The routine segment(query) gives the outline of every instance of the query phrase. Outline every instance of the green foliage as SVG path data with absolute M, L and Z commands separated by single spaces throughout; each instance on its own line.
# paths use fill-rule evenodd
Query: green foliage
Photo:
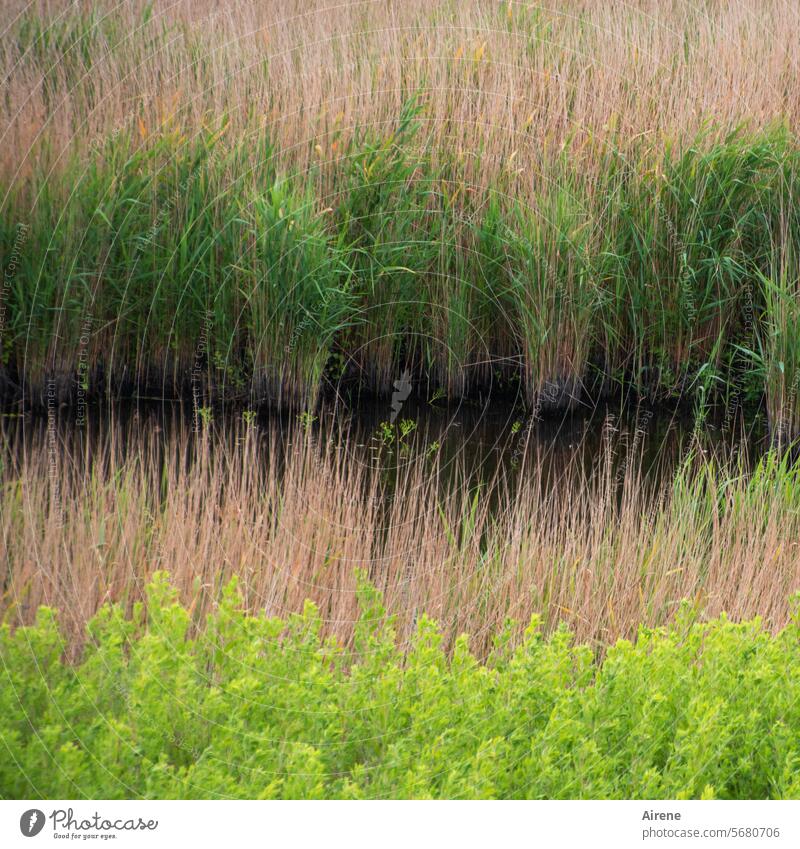
M 620 641 L 600 660 L 562 629 L 543 638 L 536 617 L 517 646 L 501 635 L 490 659 L 482 664 L 470 652 L 466 636 L 445 651 L 435 622 L 421 615 L 413 641 L 401 651 L 379 593 L 361 577 L 358 591 L 361 608 L 351 651 L 322 636 L 322 620 L 313 605 L 285 621 L 241 612 L 235 581 L 224 592 L 215 612 L 198 633 L 163 573 L 149 587 L 146 603 L 126 618 L 119 607 L 106 607 L 90 622 L 83 658 L 75 665 L 64 662 L 56 615 L 44 607 L 32 627 L 0 629 L 0 735 L 7 754 L 0 762 L 0 791 L 4 797 L 303 798 L 445 797 L 450 798 L 752 798 L 800 796 L 800 682 L 795 674 L 800 658 L 798 621 L 774 636 L 764 632 L 758 620 L 737 625 L 724 618 L 698 625 L 687 608 L 670 629 L 641 629 L 636 642 Z
M 280 402 L 284 394 L 295 395 L 297 402 L 312 405 L 335 337 L 351 320 L 353 308 L 349 280 L 337 249 L 328 237 L 323 219 L 312 196 L 307 192 L 303 195 L 285 183 L 275 182 L 268 192 L 257 194 L 241 206 L 240 219 L 248 222 L 246 229 L 247 254 L 236 271 L 246 291 L 250 333 L 249 345 L 257 376 L 267 394 Z

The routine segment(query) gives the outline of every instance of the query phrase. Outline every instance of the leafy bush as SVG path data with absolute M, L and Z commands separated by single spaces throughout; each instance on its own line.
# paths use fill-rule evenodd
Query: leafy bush
M 526 798 L 800 797 L 800 681 L 794 673 L 800 661 L 799 622 L 772 636 L 756 621 L 736 625 L 724 617 L 706 624 L 690 624 L 684 616 L 671 630 L 641 630 L 636 643 L 618 642 L 598 661 L 588 646 L 576 646 L 565 629 L 544 640 L 533 620 L 521 645 L 512 646 L 502 634 L 485 666 L 470 653 L 466 636 L 445 652 L 434 622 L 422 616 L 414 642 L 401 652 L 377 591 L 361 585 L 361 614 L 351 651 L 321 636 L 322 623 L 314 606 L 286 621 L 242 614 L 234 582 L 202 629 L 197 629 L 162 573 L 149 586 L 146 607 L 137 606 L 129 619 L 119 607 L 106 607 L 91 621 L 84 655 L 77 665 L 64 662 L 55 613 L 43 607 L 34 626 L 0 631 L 3 683 L 0 689 L 0 735 L 9 755 L 0 760 L 0 793 L 5 797 L 322 797 L 522 797 Z

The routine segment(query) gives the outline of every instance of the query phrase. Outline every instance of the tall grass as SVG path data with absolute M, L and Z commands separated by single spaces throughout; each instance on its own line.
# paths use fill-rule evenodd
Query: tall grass
M 7 95 L 2 118 L 4 173 L 29 168 L 43 155 L 52 163 L 68 148 L 86 149 L 96 139 L 125 127 L 153 132 L 166 123 L 193 136 L 208 115 L 229 114 L 235 136 L 267 123 L 279 150 L 301 173 L 336 159 L 357 126 L 377 129 L 395 120 L 405 98 L 424 89 L 431 108 L 424 134 L 445 157 L 460 151 L 468 161 L 482 153 L 469 172 L 492 183 L 510 172 L 528 200 L 535 199 L 536 187 L 530 178 L 543 151 L 577 150 L 593 137 L 622 143 L 645 132 L 655 150 L 668 138 L 693 137 L 708 120 L 719 126 L 722 136 L 745 120 L 760 126 L 782 117 L 793 126 L 799 116 L 793 63 L 799 11 L 776 0 L 699 5 L 681 0 L 666 5 L 642 0 L 621 7 L 611 2 L 587 4 L 576 0 L 548 8 L 531 4 L 409 0 L 402 3 L 349 2 L 337 5 L 296 0 L 219 7 L 212 3 L 134 2 L 129 4 L 54 2 L 28 4 L 12 0 L 2 9 L 2 62 Z
M 531 448 L 517 482 L 501 474 L 483 481 L 441 463 L 439 456 L 417 445 L 398 467 L 391 490 L 379 467 L 354 461 L 347 439 L 298 425 L 281 438 L 274 429 L 268 438 L 253 426 L 218 434 L 207 424 L 198 435 L 180 429 L 165 443 L 143 418 L 126 429 L 110 428 L 97 445 L 78 452 L 49 450 L 45 432 L 29 441 L 27 451 L 8 453 L 0 496 L 0 558 L 4 564 L 2 605 L 10 622 L 29 621 L 41 603 L 59 608 L 64 626 L 77 638 L 86 620 L 108 599 L 132 605 L 155 570 L 168 568 L 183 602 L 199 616 L 217 602 L 222 587 L 236 575 L 246 608 L 280 616 L 300 610 L 307 597 L 317 603 L 327 631 L 349 641 L 356 613 L 356 573 L 361 569 L 384 594 L 402 640 L 412 634 L 417 616 L 425 612 L 440 621 L 448 641 L 467 631 L 483 653 L 508 617 L 524 623 L 537 612 L 547 632 L 565 621 L 581 639 L 603 644 L 635 633 L 640 624 L 657 625 L 671 621 L 684 598 L 700 618 L 726 612 L 736 619 L 760 615 L 771 629 L 783 627 L 789 619 L 788 599 L 800 584 L 800 474 L 785 456 L 769 453 L 747 474 L 743 465 L 689 455 L 662 486 L 646 484 L 634 459 L 617 472 L 605 451 L 591 477 L 577 463 L 555 479 Z
M 53 379 L 64 398 L 74 393 L 79 366 L 91 391 L 207 393 L 302 409 L 313 406 L 323 390 L 341 380 L 387 395 L 406 369 L 452 398 L 509 390 L 538 408 L 559 408 L 615 386 L 662 398 L 767 395 L 773 429 L 797 437 L 796 398 L 766 362 L 789 362 L 763 340 L 792 339 L 793 291 L 775 296 L 773 256 L 797 256 L 797 96 L 791 61 L 798 14 L 780 3 L 714 6 L 570 4 L 555 11 L 523 4 L 350 3 L 329 14 L 322 5 L 261 4 L 220 12 L 181 4 L 132 4 L 123 9 L 76 5 L 10 10 L 0 60 L 8 86 L 2 117 L 2 259 L 16 269 L 3 292 L 3 377 L 35 400 Z M 20 222 L 30 229 L 21 251 L 14 248 Z
M 204 391 L 297 408 L 313 406 L 338 357 L 339 374 L 378 394 L 387 394 L 406 367 L 453 397 L 490 390 L 497 380 L 518 381 L 529 405 L 571 406 L 594 386 L 625 385 L 658 397 L 692 396 L 700 388 L 721 395 L 744 377 L 735 362 L 739 349 L 754 350 L 759 336 L 774 336 L 791 314 L 794 295 L 785 291 L 779 304 L 769 277 L 775 254 L 792 256 L 800 249 L 794 205 L 800 146 L 780 127 L 750 136 L 742 131 L 709 146 L 703 136 L 687 149 L 632 163 L 618 151 L 607 152 L 602 178 L 588 176 L 583 166 L 560 155 L 546 165 L 544 186 L 533 205 L 495 190 L 469 189 L 457 159 L 448 165 L 417 149 L 421 106 L 411 102 L 382 134 L 355 138 L 340 166 L 336 191 L 323 196 L 318 174 L 280 173 L 274 147 L 265 135 L 228 142 L 229 123 L 190 140 L 167 132 L 141 147 L 128 136 L 114 136 L 85 170 L 76 159 L 70 172 L 15 191 L 3 233 L 5 255 L 13 254 L 18 220 L 27 222 L 27 237 L 6 295 L 5 368 L 28 381 L 33 394 L 54 374 L 68 396 L 79 358 L 88 360 L 93 390 L 156 387 L 160 393 L 179 394 L 200 374 Z

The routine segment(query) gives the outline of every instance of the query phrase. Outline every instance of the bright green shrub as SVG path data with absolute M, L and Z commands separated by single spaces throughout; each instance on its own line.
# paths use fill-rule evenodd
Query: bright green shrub
M 8 755 L 0 760 L 0 792 L 4 798 L 57 797 L 235 797 L 254 798 L 497 797 L 552 798 L 797 797 L 800 793 L 800 682 L 795 674 L 800 658 L 798 622 L 773 637 L 757 621 L 735 625 L 724 617 L 706 624 L 690 624 L 685 616 L 669 629 L 641 630 L 635 643 L 620 641 L 599 661 L 587 646 L 577 646 L 564 629 L 544 639 L 535 620 L 516 649 L 502 638 L 486 664 L 476 660 L 464 636 L 446 653 L 435 623 L 422 616 L 413 644 L 401 650 L 376 590 L 362 586 L 362 614 L 351 651 L 321 636 L 321 620 L 313 605 L 285 621 L 241 613 L 235 585 L 231 585 L 200 634 L 191 634 L 189 613 L 178 604 L 164 574 L 149 587 L 147 603 L 127 619 L 118 607 L 106 607 L 92 621 L 81 662 L 66 664 L 55 614 L 43 608 L 33 627 L 0 630 L 0 735 Z

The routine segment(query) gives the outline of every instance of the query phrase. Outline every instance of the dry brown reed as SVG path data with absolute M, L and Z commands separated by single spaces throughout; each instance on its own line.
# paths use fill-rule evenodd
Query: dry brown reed
M 800 9 L 779 0 L 695 3 L 690 0 L 540 4 L 470 0 L 268 0 L 264 2 L 82 2 L 13 0 L 0 10 L 0 56 L 5 98 L 0 114 L 0 182 L 8 221 L 33 222 L 28 264 L 7 293 L 11 360 L 35 392 L 53 372 L 66 398 L 76 361 L 74 324 L 97 319 L 83 359 L 111 384 L 170 385 L 180 395 L 198 355 L 198 309 L 227 287 L 208 352 L 238 370 L 257 401 L 311 407 L 331 349 L 341 345 L 371 390 L 388 395 L 400 369 L 398 349 L 411 361 L 423 361 L 413 345 L 423 346 L 434 377 L 453 398 L 487 385 L 495 367 L 516 380 L 519 365 L 527 404 L 543 404 L 548 381 L 558 387 L 550 406 L 574 403 L 590 382 L 590 367 L 632 377 L 640 389 L 654 374 L 679 376 L 664 392 L 682 391 L 680 373 L 698 361 L 718 370 L 729 335 L 741 347 L 755 344 L 738 334 L 744 271 L 709 283 L 710 269 L 727 269 L 759 196 L 735 190 L 781 157 L 761 149 L 753 176 L 746 148 L 696 166 L 697 150 L 669 180 L 663 170 L 686 145 L 707 148 L 737 128 L 798 127 L 796 47 Z M 359 182 L 365 132 L 380 145 L 395 143 L 398 118 L 412 100 L 420 107 L 406 145 L 425 151 L 425 169 L 408 165 L 401 188 L 432 180 L 449 213 L 426 218 L 399 205 L 376 212 L 407 224 L 383 234 L 386 249 L 368 269 L 355 270 L 358 292 L 322 329 L 320 350 L 302 358 L 273 326 L 299 276 L 255 264 L 254 234 L 271 232 L 258 216 L 242 245 L 235 222 L 275 183 L 262 166 L 269 159 L 280 178 L 298 170 L 313 197 L 315 227 L 337 205 L 356 216 L 364 210 L 341 203 Z M 195 204 L 165 202 L 136 169 L 113 160 L 116 136 L 141 148 L 169 151 L 169 164 L 157 157 L 144 170 L 178 172 L 200 149 L 238 151 L 205 165 L 210 185 L 194 186 Z M 499 256 L 464 271 L 490 202 L 533 211 L 517 228 L 499 228 L 492 243 Z M 169 212 L 186 238 L 148 267 L 143 244 L 155 228 L 169 249 Z M 47 264 L 58 232 L 76 252 L 69 274 Z M 95 212 L 107 196 L 121 205 L 108 234 Z M 779 387 L 770 409 L 789 421 L 796 398 Z M 508 234 L 523 232 L 528 253 L 508 264 Z M 329 228 L 352 247 L 347 265 L 363 247 L 340 221 Z M 771 178 L 768 208 L 779 204 L 786 168 Z M 407 261 L 411 281 L 399 297 L 390 278 Z M 134 237 L 125 228 L 148 203 L 154 208 Z M 431 315 L 397 318 L 393 300 Z M 524 268 L 482 287 L 487 271 Z M 682 278 L 682 261 L 690 263 L 697 292 Z M 320 306 L 298 295 L 298 307 L 316 314 Z M 727 229 L 715 219 L 728 209 L 736 223 Z M 284 275 L 275 298 L 263 282 Z M 641 204 L 622 190 L 642 183 Z M 766 225 L 757 241 L 760 251 L 774 235 Z M 345 278 L 337 258 L 329 288 Z M 707 252 L 707 233 L 727 233 Z M 426 251 L 441 246 L 438 264 Z M 365 197 L 375 187 L 364 173 Z M 205 237 L 217 252 L 199 250 Z M 428 225 L 441 216 L 442 232 Z
M 226 3 L 184 2 L 126 3 L 11 0 L 0 13 L 0 54 L 5 100 L 0 115 L 0 176 L 26 173 L 41 158 L 58 168 L 66 153 L 123 130 L 135 130 L 143 140 L 166 127 L 192 136 L 224 114 L 230 119 L 229 133 L 238 138 L 267 124 L 285 166 L 326 171 L 358 127 L 391 128 L 409 94 L 420 93 L 427 105 L 422 144 L 451 156 L 455 150 L 464 158 L 467 181 L 531 194 L 542 158 L 564 147 L 601 168 L 601 143 L 610 139 L 618 148 L 646 136 L 660 156 L 665 140 L 692 136 L 708 122 L 721 134 L 744 122 L 757 127 L 779 119 L 795 128 L 799 113 L 796 47 L 800 9 L 781 0 L 735 0 L 719 3 L 643 0 L 625 4 L 576 0 L 558 4 L 440 0 L 276 0 Z

